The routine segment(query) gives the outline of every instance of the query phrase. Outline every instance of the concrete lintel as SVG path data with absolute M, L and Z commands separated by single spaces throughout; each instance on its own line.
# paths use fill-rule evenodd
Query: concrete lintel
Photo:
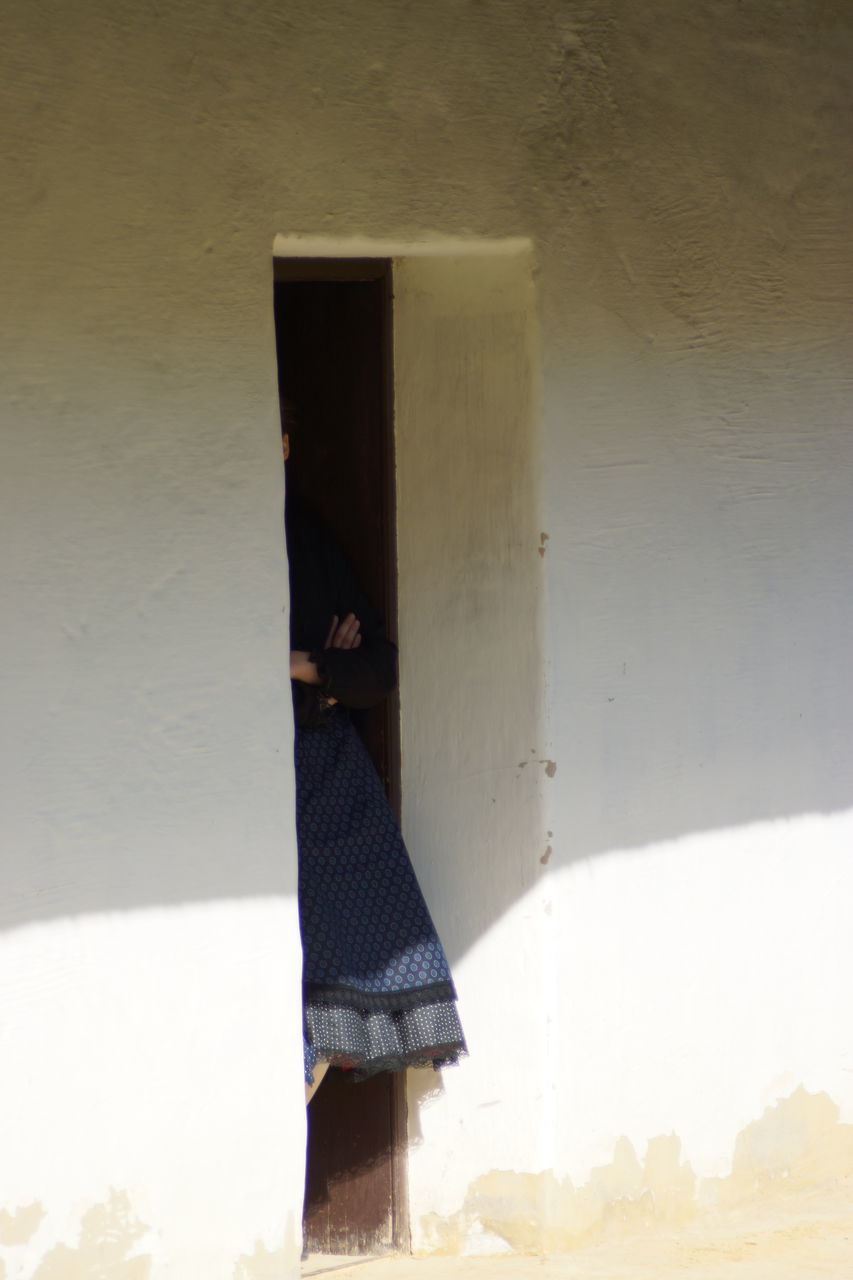
M 292 234 L 277 234 L 274 239 L 273 256 L 277 258 L 390 258 L 468 256 L 512 256 L 530 254 L 533 250 L 533 242 L 527 237 L 481 238 L 447 237 L 438 235 L 417 240 L 323 236 L 296 233 Z

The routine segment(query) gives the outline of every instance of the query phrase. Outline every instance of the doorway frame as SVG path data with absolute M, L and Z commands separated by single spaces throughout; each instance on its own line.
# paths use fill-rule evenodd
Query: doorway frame
M 545 710 L 544 590 L 546 568 L 541 524 L 540 417 L 542 367 L 537 247 L 529 237 L 468 238 L 428 234 L 417 240 L 296 234 L 276 235 L 273 252 L 284 258 L 390 259 L 393 270 L 396 480 L 398 498 L 399 626 L 401 648 L 403 806 L 405 839 L 459 984 L 461 1019 L 476 1049 L 477 1070 L 455 1073 L 435 1091 L 415 1072 L 408 1072 L 409 1111 L 405 1166 L 412 1245 L 418 1252 L 446 1251 L 442 1225 L 447 1203 L 462 1203 L 473 1180 L 481 1175 L 480 1142 L 489 1148 L 488 1120 L 478 1110 L 518 1065 L 501 1054 L 483 1055 L 501 1008 L 483 938 L 508 907 L 536 888 L 548 815 L 548 788 L 540 768 L 518 768 L 513 762 L 552 764 L 538 758 L 549 739 Z M 430 569 L 444 560 L 459 566 L 496 605 L 499 622 L 480 634 L 473 597 L 460 615 L 448 593 L 453 583 Z M 475 678 L 445 684 L 440 705 L 452 713 L 438 716 L 430 685 L 442 667 L 471 672 Z M 477 496 L 477 506 L 454 501 L 451 522 L 434 521 L 429 512 L 449 495 Z M 436 621 L 433 599 L 449 621 L 444 644 L 430 648 L 426 635 Z M 475 668 L 470 668 L 472 635 L 487 646 Z M 502 354 L 499 366 L 482 355 L 494 352 L 496 338 Z M 461 1126 L 469 1126 L 470 1141 L 456 1147 Z M 424 1098 L 442 1098 L 424 1116 Z M 510 668 L 516 676 L 508 686 L 499 674 Z M 444 376 L 449 361 L 462 378 Z M 542 1028 L 534 1016 L 531 1026 L 534 1040 Z

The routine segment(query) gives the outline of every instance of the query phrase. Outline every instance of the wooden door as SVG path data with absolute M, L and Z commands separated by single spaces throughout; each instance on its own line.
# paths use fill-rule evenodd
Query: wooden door
M 393 462 L 390 262 L 383 261 L 275 260 L 275 309 L 280 391 L 293 402 L 297 415 L 288 480 L 331 529 L 348 556 L 367 594 L 382 611 L 391 639 L 396 638 L 396 574 L 394 540 L 394 466 Z M 387 1074 L 353 1085 L 343 1072 L 331 1070 L 310 1105 L 304 1225 L 308 1251 L 353 1254 L 408 1248 L 404 1175 L 405 1101 L 404 1074 Z M 372 711 L 360 713 L 357 723 L 399 818 L 399 719 L 396 695 Z

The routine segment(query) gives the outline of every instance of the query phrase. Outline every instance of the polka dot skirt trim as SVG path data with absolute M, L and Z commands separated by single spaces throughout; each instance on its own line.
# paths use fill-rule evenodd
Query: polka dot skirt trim
M 431 1066 L 437 1069 L 455 1062 L 465 1052 L 463 1035 L 455 1005 L 453 1001 L 405 1010 L 398 1013 L 376 1012 L 370 1013 L 348 1007 L 323 1004 L 307 1004 L 305 1010 L 306 1032 L 306 1080 L 317 1061 L 325 1061 L 352 1072 L 353 1080 L 360 1080 L 383 1070 L 395 1070 L 410 1066 Z

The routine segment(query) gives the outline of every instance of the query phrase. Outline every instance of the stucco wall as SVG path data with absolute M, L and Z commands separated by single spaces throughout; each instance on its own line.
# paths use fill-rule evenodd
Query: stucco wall
M 403 257 L 393 263 L 396 396 L 403 831 L 452 964 L 471 1057 L 438 1081 L 431 1070 L 409 1073 L 409 1178 L 414 1244 L 423 1243 L 422 1218 L 446 1203 L 452 1213 L 461 1188 L 493 1164 L 522 1169 L 540 1158 L 534 1141 L 541 1121 L 536 1093 L 523 1087 L 530 1059 L 543 1060 L 546 1040 L 540 991 L 541 937 L 528 911 L 518 920 L 513 908 L 535 888 L 541 872 L 543 783 L 551 764 L 542 758 L 542 560 L 538 553 L 537 393 L 538 365 L 531 253 L 508 246 L 505 253 Z M 504 971 L 511 952 L 513 973 L 508 987 Z
M 504 1248 L 568 1242 L 631 1203 L 657 1214 L 695 1211 L 733 1171 L 763 1186 L 808 1157 L 838 1168 L 846 1131 L 837 1121 L 853 1109 L 851 1049 L 843 1040 L 851 958 L 840 905 L 849 893 L 851 683 L 849 345 L 849 12 L 843 3 L 510 2 L 361 5 L 88 2 L 13 4 L 2 57 L 3 142 L 3 546 L 11 557 L 3 668 L 13 731 L 4 776 L 4 865 L 11 867 L 2 984 L 16 1062 L 0 1206 L 43 1205 L 4 1246 L 8 1275 L 90 1274 L 90 1247 L 107 1233 L 152 1262 L 150 1272 L 230 1277 L 293 1270 L 302 1135 L 294 1018 L 298 1021 L 280 511 L 269 259 L 275 233 L 417 240 L 526 237 L 533 243 L 541 337 L 541 517 L 529 555 L 544 570 L 547 616 L 541 667 L 549 738 L 528 744 L 555 767 L 540 779 L 544 814 L 530 841 L 495 841 L 501 882 L 526 885 L 457 959 L 460 976 L 492 970 L 505 1009 L 538 1035 L 511 1087 L 500 1071 L 513 1021 L 476 1025 L 476 1055 L 417 1109 L 424 1141 L 411 1165 L 415 1242 L 425 1248 Z M 438 876 L 424 871 L 440 915 L 455 929 Z M 771 1140 L 741 1143 L 769 1106 Z M 469 1120 L 497 1106 L 504 1128 Z M 128 1213 L 150 1228 L 129 1245 Z
M 235 179 L 199 90 L 185 97 L 175 70 L 199 52 L 199 12 L 176 11 L 163 22 L 128 5 L 21 5 L 4 41 L 2 224 L 2 542 L 5 564 L 2 678 L 4 686 L 3 879 L 0 986 L 4 1094 L 0 1210 L 33 1206 L 19 1227 L 0 1228 L 7 1278 L 117 1276 L 220 1277 L 291 1274 L 298 1268 L 304 1132 L 295 882 L 281 462 L 272 314 L 272 214 L 235 194 Z M 217 65 L 230 64 L 226 24 L 206 47 Z

